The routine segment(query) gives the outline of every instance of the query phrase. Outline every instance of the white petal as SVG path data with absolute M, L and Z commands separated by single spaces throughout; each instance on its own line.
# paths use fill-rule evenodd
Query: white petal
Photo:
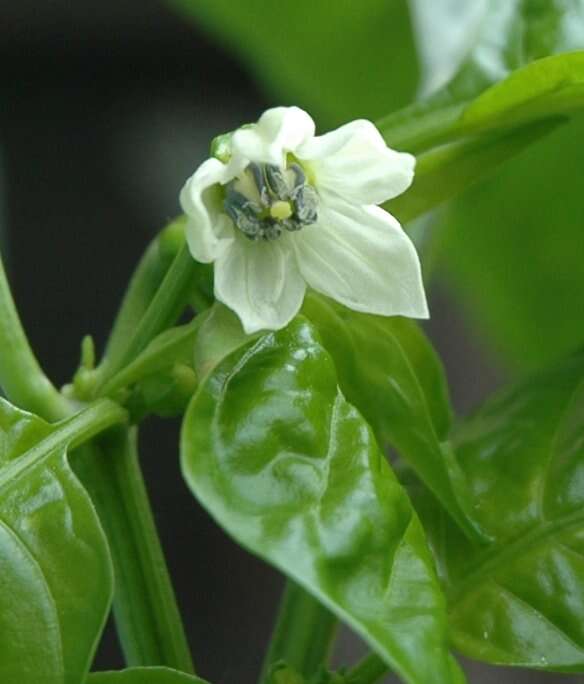
M 247 335 L 263 329 L 276 330 L 285 327 L 300 309 L 305 294 L 305 283 L 300 274 L 287 235 L 273 241 L 252 241 L 238 236 L 230 247 L 215 263 L 215 297 L 238 314 Z
M 382 315 L 402 315 L 415 318 L 428 318 L 428 310 L 423 285 L 419 260 L 414 246 L 397 221 L 389 214 L 376 206 L 360 207 L 336 200 L 331 205 L 329 197 L 329 202 L 321 205 L 318 223 L 303 229 L 294 242 L 301 273 L 311 287 L 354 310 Z
M 358 120 L 349 123 L 335 130 L 307 141 L 297 149 L 296 154 L 300 160 L 308 161 L 318 187 L 337 194 L 349 201 L 359 204 L 380 204 L 402 193 L 411 185 L 414 173 L 415 159 L 411 154 L 397 152 L 388 147 L 376 127 L 368 120 Z
M 180 194 L 180 204 L 188 219 L 186 230 L 186 237 L 191 253 L 196 260 L 206 263 L 214 261 L 223 250 L 231 243 L 233 230 L 229 218 L 223 212 L 219 195 L 220 189 L 220 184 L 227 182 L 229 178 L 226 166 L 214 157 L 206 161 L 200 166 L 192 177 L 187 180 Z
M 278 107 L 267 110 L 260 118 L 257 123 L 249 127 L 237 129 L 231 140 L 233 166 L 237 169 L 241 168 L 242 164 L 241 160 L 252 161 L 283 165 L 287 152 L 293 152 L 302 144 L 315 135 L 315 124 L 311 117 L 304 111 L 297 107 Z

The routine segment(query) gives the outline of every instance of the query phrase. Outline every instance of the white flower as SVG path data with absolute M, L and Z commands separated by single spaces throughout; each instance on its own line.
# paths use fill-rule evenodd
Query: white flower
M 371 121 L 357 120 L 316 138 L 314 122 L 307 113 L 296 107 L 268 109 L 254 125 L 246 126 L 222 138 L 215 157 L 206 160 L 186 183 L 179 199 L 188 219 L 186 235 L 192 256 L 200 262 L 214 262 L 214 296 L 237 313 L 247 333 L 284 327 L 300 310 L 307 285 L 355 310 L 383 315 L 401 315 L 418 318 L 428 317 L 419 261 L 414 247 L 396 219 L 377 205 L 403 193 L 412 183 L 415 157 L 389 149 Z

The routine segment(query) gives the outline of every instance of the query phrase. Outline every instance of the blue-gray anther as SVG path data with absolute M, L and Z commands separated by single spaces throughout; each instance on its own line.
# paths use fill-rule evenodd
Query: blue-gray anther
M 289 168 L 283 169 L 271 164 L 260 164 L 252 162 L 246 168 L 242 177 L 236 178 L 227 185 L 224 203 L 225 210 L 238 228 L 251 240 L 273 240 L 279 238 L 284 231 L 295 232 L 308 225 L 315 223 L 317 219 L 318 196 L 315 189 L 307 182 L 305 172 L 298 163 L 291 164 Z
M 225 210 L 236 225 L 245 235 L 251 239 L 257 239 L 261 237 L 262 225 L 262 207 L 234 189 L 231 183 L 227 186 L 226 197 L 224 203 Z
M 250 171 L 253 177 L 254 182 L 258 190 L 262 204 L 267 206 L 270 202 L 270 191 L 268 186 L 263 168 L 258 163 L 253 162 L 248 165 L 246 170 Z
M 267 164 L 264 166 L 265 172 L 265 177 L 273 197 L 282 200 L 288 199 L 290 195 L 290 191 L 282 170 L 275 165 Z

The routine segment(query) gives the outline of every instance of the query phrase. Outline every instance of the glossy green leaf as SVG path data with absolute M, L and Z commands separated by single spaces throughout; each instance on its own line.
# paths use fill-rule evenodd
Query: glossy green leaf
M 292 2 L 267 2 L 263 0 L 247 0 L 241 3 L 230 0 L 172 0 L 172 4 L 180 8 L 216 36 L 246 63 L 279 100 L 304 106 L 330 127 L 358 117 L 376 118 L 405 104 L 413 98 L 417 77 L 417 61 L 414 52 L 407 3 L 401 0 L 337 0 L 332 7 L 330 0 L 296 0 Z
M 393 446 L 433 492 L 462 528 L 473 537 L 478 533 L 470 526 L 465 510 L 469 506 L 459 474 L 450 456 L 447 440 L 451 418 L 451 410 L 443 368 L 431 345 L 417 324 L 409 319 L 397 317 L 387 318 L 354 312 L 312 293 L 306 299 L 304 311 L 316 327 L 322 337 L 324 345 L 335 361 L 341 389 L 347 398 L 364 415 L 374 431 L 380 444 Z
M 491 542 L 481 548 L 471 547 L 431 504 L 428 495 L 421 496 L 420 512 L 434 538 L 435 548 L 443 563 L 443 575 L 447 584 L 452 637 L 456 646 L 469 657 L 494 663 L 571 672 L 584 672 L 584 354 L 580 353 L 550 370 L 496 395 L 458 430 L 455 442 L 457 458 L 473 494 L 475 515 L 480 525 L 491 536 Z
M 408 683 L 455 682 L 459 671 L 447 652 L 442 600 L 422 529 L 402 488 L 398 485 L 367 424 L 339 391 L 333 361 L 317 338 L 312 326 L 300 318 L 278 333 L 267 334 L 247 348 L 226 358 L 209 376 L 196 395 L 186 415 L 181 436 L 182 469 L 190 489 L 221 526 L 241 544 L 280 569 L 313 594 L 368 641 Z
M 87 684 L 207 684 L 202 679 L 167 668 L 161 667 L 137 667 L 119 671 L 112 671 L 93 673 L 87 678 Z
M 113 585 L 111 563 L 105 538 L 90 499 L 69 467 L 66 455 L 67 444 L 73 436 L 58 426 L 53 427 L 33 415 L 20 411 L 0 398 L 0 586 L 0 681 L 24 684 L 79 684 L 85 677 L 110 604 Z

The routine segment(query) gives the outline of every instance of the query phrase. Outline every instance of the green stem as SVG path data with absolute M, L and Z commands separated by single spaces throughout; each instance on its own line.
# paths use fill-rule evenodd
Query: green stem
M 123 349 L 117 350 L 116 357 L 107 363 L 107 370 L 101 374 L 98 384 L 94 390 L 97 396 L 110 378 L 135 359 L 140 352 L 151 342 L 153 338 L 173 324 L 187 305 L 196 271 L 196 264 L 190 253 L 187 244 L 183 243 L 139 323 L 125 344 Z
M 381 680 L 388 673 L 389 669 L 385 662 L 375 653 L 371 653 L 360 661 L 346 676 L 346 680 L 348 684 L 375 684 Z
M 136 432 L 124 430 L 109 434 L 85 450 L 80 459 L 75 459 L 79 473 L 92 496 L 107 534 L 114 562 L 116 585 L 114 600 L 114 614 L 117 630 L 128 666 L 165 666 L 189 673 L 194 673 L 191 656 L 174 593 L 155 525 L 137 456 Z
M 183 221 L 177 219 L 163 229 L 150 244 L 144 253 L 133 274 L 117 315 L 108 340 L 103 361 L 97 373 L 108 373 L 109 366 L 119 364 L 128 344 L 161 284 L 174 259 L 184 243 L 184 230 Z
M 66 400 L 51 383 L 42 370 L 29 344 L 13 300 L 2 262 L 0 256 L 0 384 L 10 401 L 49 420 L 59 420 L 70 414 L 70 409 Z
M 298 585 L 289 580 L 285 589 L 272 639 L 264 663 L 260 680 L 261 684 L 267 684 L 271 667 L 279 661 L 284 661 L 302 675 L 307 678 L 313 675 L 327 661 L 337 624 L 337 620 L 330 611 Z

